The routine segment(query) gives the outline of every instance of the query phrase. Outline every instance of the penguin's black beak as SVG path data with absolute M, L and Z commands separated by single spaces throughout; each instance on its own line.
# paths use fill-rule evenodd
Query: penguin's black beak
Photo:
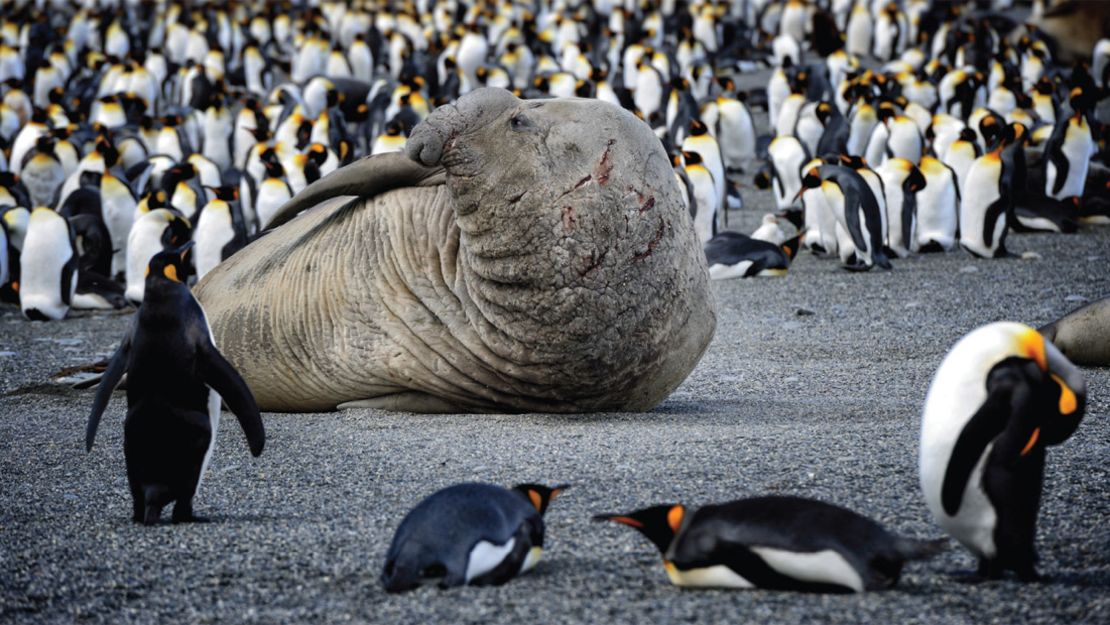
M 623 524 L 638 529 L 640 529 L 644 527 L 643 523 L 629 516 L 618 514 L 599 514 L 592 517 L 592 521 L 597 522 L 613 522 Z
M 182 261 L 184 261 L 188 253 L 195 244 L 194 240 L 190 239 L 180 246 L 172 251 L 172 252 L 180 257 Z

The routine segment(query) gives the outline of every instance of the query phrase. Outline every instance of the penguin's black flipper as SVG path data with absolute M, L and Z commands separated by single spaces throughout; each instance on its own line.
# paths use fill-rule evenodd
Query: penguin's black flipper
M 1056 176 L 1052 191 L 1053 196 L 1060 192 L 1068 176 L 1070 165 L 1068 158 L 1063 152 L 1063 147 L 1066 137 L 1068 121 L 1058 122 L 1046 145 L 1045 155 L 1056 168 Z M 1046 177 L 1047 175 L 1047 164 L 1046 166 Z
M 199 356 L 202 369 L 202 376 L 205 383 L 217 392 L 236 416 L 245 435 L 252 455 L 256 457 L 262 453 L 265 441 L 265 432 L 257 404 L 248 386 L 231 364 L 208 342 L 200 348 Z
M 945 472 L 941 493 L 941 502 L 946 513 L 954 517 L 959 511 L 965 489 L 974 469 L 978 464 L 987 447 L 1006 426 L 1011 414 L 1011 405 L 1019 405 L 1013 397 L 1021 391 L 1022 383 L 1021 363 L 1012 361 L 1003 361 L 992 370 L 987 379 L 988 396 L 978 410 L 964 426 L 954 446 Z
M 89 416 L 86 433 L 86 452 L 91 451 L 101 417 L 110 399 L 112 393 L 124 374 L 130 354 L 132 333 L 129 331 L 122 341 L 119 347 L 108 364 L 107 368 L 101 377 L 99 386 Z

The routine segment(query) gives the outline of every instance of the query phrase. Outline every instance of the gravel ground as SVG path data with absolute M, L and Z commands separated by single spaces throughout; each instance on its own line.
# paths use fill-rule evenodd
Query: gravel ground
M 682 591 L 669 585 L 653 546 L 628 528 L 590 523 L 589 516 L 671 501 L 695 504 L 773 493 L 813 497 L 847 506 L 907 535 L 939 537 L 917 487 L 916 456 L 920 411 L 930 378 L 949 347 L 969 329 L 1001 318 L 1043 324 L 1085 301 L 1110 294 L 1110 227 L 1070 236 L 1012 235 L 1013 252 L 1037 251 L 1040 260 L 979 261 L 961 252 L 895 261 L 895 271 L 850 274 L 832 260 L 802 254 L 786 277 L 716 283 L 719 319 L 716 337 L 698 368 L 669 399 L 651 413 L 493 416 L 394 414 L 368 410 L 306 415 L 265 414 L 268 442 L 262 458 L 252 460 L 234 418 L 222 420 L 221 441 L 195 505 L 210 524 L 145 528 L 131 525 L 121 440 L 125 398 L 117 393 L 104 418 L 96 449 L 86 455 L 82 437 L 93 391 L 74 391 L 50 378 L 59 369 L 109 355 L 129 319 L 125 314 L 80 315 L 60 323 L 26 322 L 11 305 L 0 311 L 0 622 L 165 622 L 726 623 L 1110 623 L 1110 546 L 1108 482 L 1110 369 L 1086 369 L 1090 391 L 1087 417 L 1071 440 L 1050 451 L 1038 538 L 1045 583 L 966 583 L 975 561 L 956 544 L 932 561 L 908 565 L 897 589 L 858 596 L 823 596 L 757 591 Z M 573 483 L 548 512 L 548 552 L 535 571 L 500 588 L 424 589 L 398 596 L 385 595 L 377 580 L 392 532 L 407 510 L 439 487 L 463 481 Z M 748 208 L 731 214 L 732 227 L 752 231 L 770 197 L 745 187 Z

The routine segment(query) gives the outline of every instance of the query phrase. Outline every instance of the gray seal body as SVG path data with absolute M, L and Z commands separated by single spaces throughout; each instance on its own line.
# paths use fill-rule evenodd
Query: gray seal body
M 499 89 L 482 89 L 434 112 L 413 131 L 404 154 L 379 155 L 360 160 L 307 187 L 274 215 L 271 231 L 216 268 L 197 285 L 196 294 L 208 313 L 217 344 L 242 374 L 264 410 L 308 411 L 360 406 L 426 412 L 650 410 L 688 376 L 708 345 L 716 325 L 705 260 L 665 153 L 651 129 L 626 111 L 596 100 L 563 99 L 523 101 Z

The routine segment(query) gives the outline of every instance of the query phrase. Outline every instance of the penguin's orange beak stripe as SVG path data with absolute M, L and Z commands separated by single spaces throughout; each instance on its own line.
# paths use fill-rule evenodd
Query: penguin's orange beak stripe
M 1061 378 L 1054 374 L 1050 376 L 1061 386 L 1061 395 L 1059 401 L 1059 410 L 1061 414 L 1066 415 L 1073 413 L 1078 408 L 1078 402 L 1075 393 L 1070 388 Z
M 1045 351 L 1044 337 L 1040 333 L 1035 330 L 1030 329 L 1021 339 L 1021 346 L 1026 356 L 1036 362 L 1042 371 L 1047 371 L 1047 361 Z
M 644 524 L 637 520 L 630 517 L 622 516 L 612 516 L 608 520 L 618 523 L 627 525 L 636 528 L 643 528 Z
M 1021 452 L 1021 456 L 1027 455 L 1034 447 L 1039 437 L 1040 429 L 1039 427 L 1034 429 L 1030 438 Z

